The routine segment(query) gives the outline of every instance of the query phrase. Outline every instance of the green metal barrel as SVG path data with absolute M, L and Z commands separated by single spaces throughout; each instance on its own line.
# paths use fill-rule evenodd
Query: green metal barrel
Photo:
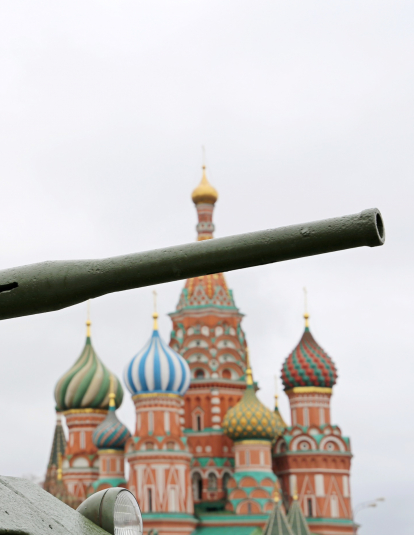
M 8 269 L 0 272 L 0 319 L 4 319 L 58 310 L 105 294 L 208 274 L 233 270 L 358 247 L 383 245 L 386 236 L 380 212 L 376 209 L 370 209 L 357 214 L 297 225 L 221 238 L 99 260 L 52 261 Z

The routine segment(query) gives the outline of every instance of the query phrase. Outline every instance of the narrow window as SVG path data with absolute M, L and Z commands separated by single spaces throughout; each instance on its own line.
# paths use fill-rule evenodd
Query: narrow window
M 202 424 L 201 415 L 197 415 L 196 418 L 196 429 L 197 431 L 201 431 L 202 429 Z
M 152 512 L 153 510 L 153 501 L 152 490 L 153 489 L 149 488 L 147 490 L 148 509 L 149 512 Z
M 245 465 L 248 466 L 250 465 L 250 451 L 246 450 L 248 451 L 245 451 Z
M 70 445 L 73 446 L 74 442 L 74 437 L 73 432 L 70 436 Z
M 200 474 L 196 472 L 196 473 L 193 474 L 192 480 L 193 492 L 194 500 L 199 502 L 202 498 L 202 478 Z
M 228 492 L 227 488 L 228 486 L 229 481 L 231 478 L 230 474 L 226 473 L 225 473 L 222 480 L 222 486 L 223 490 L 225 493 L 226 498 L 227 498 Z
M 333 518 L 337 518 L 339 517 L 339 513 L 338 498 L 336 495 L 332 495 L 331 498 L 330 503 L 331 501 L 331 517 Z
M 313 517 L 313 510 L 312 503 L 312 499 L 309 498 L 307 501 L 308 509 L 308 517 Z
M 81 449 L 85 449 L 86 447 L 85 433 L 86 432 L 82 431 L 80 433 L 80 447 Z
M 325 413 L 324 408 L 320 408 L 319 411 L 319 416 L 320 424 L 321 426 L 325 424 Z
M 165 411 L 167 412 L 164 412 L 164 422 L 165 432 L 168 433 L 170 432 L 170 415 L 169 411 Z
M 260 465 L 263 466 L 265 464 L 264 451 L 260 451 Z
M 154 431 L 154 413 L 151 411 L 149 411 L 148 416 L 148 429 L 149 433 L 153 433 Z
M 292 412 L 292 421 L 293 425 L 296 425 L 297 423 L 297 413 L 296 409 L 293 409 Z
M 249 514 L 250 515 L 252 511 L 251 508 L 251 504 L 249 501 L 247 504 L 247 514 Z
M 177 512 L 178 510 L 177 495 L 177 491 L 176 487 L 170 487 L 169 492 L 169 502 L 168 504 L 169 512 Z
M 325 496 L 324 483 L 324 475 L 322 474 L 317 474 L 313 477 L 315 477 L 315 487 L 316 495 L 317 497 L 321 497 Z
M 343 487 L 343 496 L 347 498 L 348 497 L 350 496 L 349 487 L 349 480 L 348 476 L 344 475 L 343 477 L 342 475 Z
M 110 459 L 107 459 L 107 473 L 111 472 L 111 463 Z
M 297 494 L 297 477 L 295 474 L 291 474 L 289 477 L 289 483 L 290 491 L 290 495 L 293 496 L 296 494 Z
M 306 406 L 303 410 L 303 416 L 304 426 L 307 427 L 309 426 L 309 410 Z

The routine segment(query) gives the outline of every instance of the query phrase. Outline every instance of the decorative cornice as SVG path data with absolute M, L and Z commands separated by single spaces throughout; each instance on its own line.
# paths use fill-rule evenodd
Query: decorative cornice
M 132 396 L 132 398 L 134 401 L 136 400 L 154 398 L 161 398 L 165 397 L 166 398 L 171 398 L 180 399 L 183 397 L 179 395 L 174 393 L 165 393 L 161 392 L 159 393 L 143 393 Z
M 112 454 L 121 455 L 123 456 L 124 454 L 124 450 L 108 449 L 101 449 L 99 450 L 98 451 L 98 455 Z
M 235 445 L 264 445 L 268 446 L 272 444 L 272 441 L 268 440 L 260 440 L 249 439 L 245 440 L 235 441 Z
M 311 393 L 327 394 L 331 395 L 332 393 L 332 388 L 326 387 L 302 386 L 300 387 L 296 387 L 286 390 L 285 392 L 288 396 L 292 394 L 313 394 Z
M 105 414 L 105 416 L 108 412 L 108 410 L 104 409 L 84 408 L 86 409 L 71 409 L 66 411 L 62 411 L 61 415 L 62 414 L 65 416 L 75 414 L 94 414 L 92 413 L 101 414 Z

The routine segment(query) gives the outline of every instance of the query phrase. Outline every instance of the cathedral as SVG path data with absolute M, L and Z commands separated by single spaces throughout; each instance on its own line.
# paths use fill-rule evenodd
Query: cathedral
M 92 344 L 90 322 L 88 318 L 85 345 L 78 359 L 56 384 L 55 393 L 57 420 L 44 488 L 75 508 L 90 494 L 111 487 L 126 487 L 135 495 L 141 508 L 146 535 L 327 535 L 354 534 L 350 489 L 351 446 L 349 438 L 343 436 L 340 427 L 331 423 L 330 402 L 337 375 L 333 361 L 314 339 L 309 328 L 309 316 L 305 313 L 305 327 L 299 343 L 283 363 L 281 377 L 290 405 L 291 425 L 286 424 L 279 411 L 277 398 L 273 409 L 264 406 L 256 396 L 258 387 L 253 374 L 254 357 L 250 357 L 240 312 L 222 272 L 189 279 L 185 282 L 175 311 L 169 314 L 172 322 L 170 342 L 166 343 L 159 332 L 156 308 L 153 314 L 152 332 L 148 341 L 125 367 L 122 381 L 135 405 L 135 428 L 130 430 L 118 419 L 116 411 L 123 401 L 124 391 L 120 381 L 101 361 Z M 204 166 L 201 182 L 192 194 L 198 217 L 197 240 L 213 239 L 213 211 L 219 194 L 208 182 Z M 66 438 L 62 425 L 63 417 L 70 433 Z

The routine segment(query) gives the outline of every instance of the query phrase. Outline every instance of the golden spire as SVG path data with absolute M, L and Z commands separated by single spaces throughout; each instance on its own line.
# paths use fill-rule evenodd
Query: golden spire
M 205 151 L 203 146 L 203 157 L 202 174 L 202 178 L 200 184 L 196 187 L 192 193 L 192 200 L 196 205 L 200 203 L 212 204 L 214 205 L 218 198 L 218 192 L 209 182 L 206 175 L 205 155 Z
M 246 366 L 247 364 L 246 371 L 246 382 L 247 386 L 249 386 L 253 385 L 252 368 L 251 370 L 250 362 L 249 349 L 247 346 L 246 351 Z
M 62 455 L 59 451 L 58 455 L 58 459 L 57 476 L 57 481 L 61 481 L 62 479 Z
M 153 322 L 153 329 L 154 331 L 158 331 L 158 316 L 159 318 L 157 311 L 157 293 L 154 289 L 153 293 L 154 311 L 152 315 L 154 321 Z
M 292 497 L 294 501 L 297 501 L 298 499 L 297 486 L 297 482 L 295 482 L 293 491 L 293 495 Z
M 114 377 L 111 373 L 110 378 L 110 384 L 109 403 L 109 407 L 115 407 L 116 405 L 115 401 L 116 395 L 114 391 Z
M 87 338 L 90 338 L 91 336 L 91 330 L 90 311 L 90 300 L 88 300 L 87 303 L 87 319 L 86 323 L 87 331 Z
M 276 375 L 274 376 L 275 382 L 275 392 L 274 396 L 275 400 L 275 409 L 279 408 L 278 407 L 278 396 L 279 398 L 278 391 L 278 380 Z
M 308 307 L 307 290 L 305 286 L 304 288 L 304 316 L 303 316 L 305 320 L 305 328 L 309 328 L 309 318 Z
M 274 489 L 274 502 L 277 503 L 278 503 L 280 499 L 279 494 L 279 489 L 276 481 Z

